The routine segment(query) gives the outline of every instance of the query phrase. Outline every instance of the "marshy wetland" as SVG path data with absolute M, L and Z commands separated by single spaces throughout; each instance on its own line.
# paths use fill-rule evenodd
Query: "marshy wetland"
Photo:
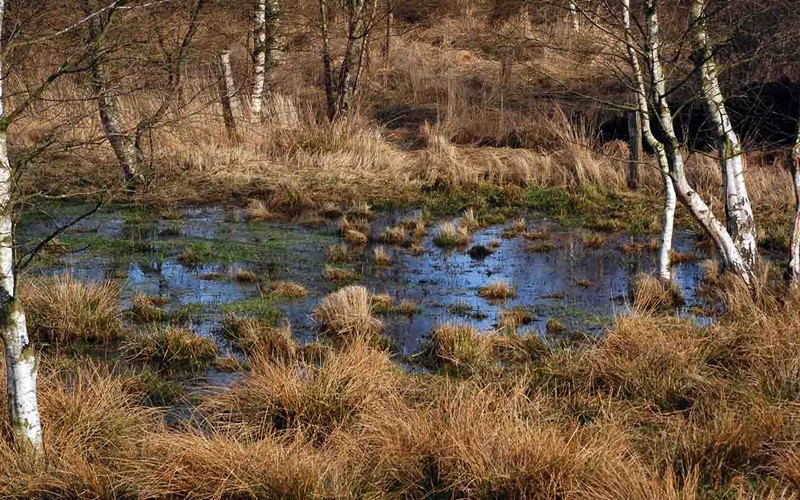
M 113 207 L 104 209 L 69 228 L 46 247 L 45 257 L 30 273 L 37 275 L 67 275 L 76 280 L 111 283 L 119 289 L 119 308 L 130 328 L 137 329 L 144 323 L 170 323 L 177 319 L 199 335 L 213 339 L 224 353 L 238 354 L 238 346 L 223 335 L 225 315 L 253 316 L 290 327 L 296 342 L 314 342 L 322 335 L 312 312 L 323 296 L 347 285 L 362 285 L 375 295 L 385 295 L 390 303 L 382 312 L 383 332 L 398 355 L 410 358 L 423 350 L 435 328 L 448 323 L 467 323 L 480 330 L 503 330 L 503 314 L 510 310 L 522 315 L 522 322 L 513 329 L 516 334 L 537 336 L 552 342 L 601 336 L 617 315 L 630 313 L 635 280 L 653 268 L 655 247 L 651 236 L 599 232 L 562 225 L 535 211 L 491 226 L 472 220 L 472 213 L 438 221 L 420 211 L 376 213 L 369 209 L 348 216 L 346 208 L 324 216 L 275 217 L 261 221 L 246 208 L 212 206 L 159 212 Z M 701 309 L 695 292 L 702 277 L 700 261 L 704 252 L 689 233 L 679 233 L 675 243 L 676 258 L 675 278 L 684 302 L 679 310 L 691 315 Z M 17 226 L 23 249 L 26 241 L 37 242 L 90 207 L 78 203 L 51 207 L 48 218 L 27 218 Z M 347 243 L 346 223 L 360 225 L 368 241 Z M 144 300 L 161 311 L 147 322 L 134 314 Z M 443 241 L 442 233 L 453 227 L 458 231 L 471 224 L 462 241 Z M 286 294 L 273 291 L 274 285 L 291 282 L 302 292 Z M 485 288 L 497 284 L 511 288 L 497 296 Z

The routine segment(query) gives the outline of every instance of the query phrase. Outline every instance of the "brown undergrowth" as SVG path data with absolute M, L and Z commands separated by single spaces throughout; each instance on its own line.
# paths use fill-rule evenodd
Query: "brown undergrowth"
M 144 406 L 140 383 L 129 374 L 102 361 L 43 352 L 40 393 L 47 451 L 38 463 L 0 442 L 0 493 L 1 497 L 254 498 L 593 498 L 794 498 L 800 479 L 796 449 L 800 441 L 800 344 L 800 314 L 796 295 L 780 300 L 766 290 L 758 301 L 734 285 L 718 285 L 729 309 L 715 325 L 702 327 L 651 307 L 619 318 L 602 339 L 573 346 L 550 345 L 518 336 L 515 331 L 480 332 L 466 325 L 445 325 L 434 333 L 424 374 L 405 371 L 371 337 L 381 333 L 371 311 L 377 297 L 356 286 L 326 297 L 316 315 L 323 331 L 350 339 L 313 356 L 291 354 L 304 350 L 287 336 L 282 337 L 284 355 L 275 355 L 274 343 L 253 342 L 247 350 L 247 372 L 230 387 L 208 391 L 199 403 L 195 418 L 167 428 L 164 411 Z

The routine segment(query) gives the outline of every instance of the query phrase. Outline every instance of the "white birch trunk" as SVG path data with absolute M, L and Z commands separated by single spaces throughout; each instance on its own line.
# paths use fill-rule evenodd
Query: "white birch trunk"
M 695 41 L 700 67 L 702 97 L 707 109 L 709 120 L 713 126 L 723 174 L 723 194 L 725 201 L 727 228 L 737 248 L 748 266 L 754 269 L 758 256 L 756 228 L 751 202 L 746 187 L 744 157 L 738 136 L 734 130 L 726 108 L 719 81 L 717 68 L 714 61 L 712 49 L 709 44 L 705 13 L 705 0 L 693 0 L 691 11 L 692 22 L 695 26 Z
M 691 214 L 701 225 L 714 242 L 720 254 L 724 267 L 738 276 L 750 287 L 754 284 L 753 267 L 742 256 L 729 232 L 718 220 L 700 195 L 692 189 L 686 177 L 683 159 L 666 96 L 666 87 L 664 74 L 660 59 L 660 30 L 655 0 L 646 0 L 647 18 L 647 55 L 650 65 L 654 96 L 659 122 L 666 138 L 665 148 L 669 169 L 669 175 L 672 179 L 678 199 L 689 209 Z
M 573 0 L 569 0 L 569 18 L 571 22 L 573 30 L 577 32 L 580 31 L 580 22 L 579 15 L 576 2 Z
M 648 144 L 655 152 L 662 178 L 664 190 L 664 214 L 658 263 L 658 273 L 661 280 L 667 281 L 671 280 L 671 255 L 674 226 L 674 219 L 677 201 L 675 190 L 672 180 L 669 174 L 669 163 L 664 145 L 654 136 L 650 122 L 650 115 L 644 78 L 639 60 L 631 27 L 630 10 L 630 0 L 623 0 L 623 20 L 629 63 L 632 69 L 634 77 L 636 102 L 643 135 Z
M 253 40 L 254 46 L 253 54 L 254 60 L 254 78 L 251 99 L 251 114 L 254 119 L 258 120 L 262 111 L 266 71 L 266 60 L 267 56 L 266 51 L 266 0 L 256 0 L 256 4 L 254 16 Z
M 4 79 L 0 79 L 0 127 L 0 316 L 0 333 L 4 347 L 7 376 L 6 384 L 9 416 L 14 441 L 16 445 L 39 454 L 43 448 L 41 423 L 38 410 L 37 393 L 37 362 L 34 349 L 28 337 L 24 312 L 16 297 L 14 266 L 13 226 L 11 215 L 12 173 L 7 151 L 7 127 L 2 100 Z M 5 10 L 5 0 L 0 0 L 0 34 Z
M 792 287 L 797 287 L 800 283 L 800 118 L 798 121 L 798 129 L 794 146 L 791 151 L 789 159 L 792 177 L 795 200 L 795 212 L 790 237 L 789 260 L 786 273 L 787 278 Z

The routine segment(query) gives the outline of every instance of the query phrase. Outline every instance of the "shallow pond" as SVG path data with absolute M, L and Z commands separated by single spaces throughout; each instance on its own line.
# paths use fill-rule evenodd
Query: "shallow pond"
M 333 219 L 313 229 L 288 222 L 248 222 L 236 208 L 208 207 L 170 214 L 170 221 L 150 214 L 119 209 L 105 209 L 73 226 L 58 239 L 68 251 L 39 265 L 30 272 L 52 274 L 69 272 L 79 279 L 118 281 L 122 287 L 122 308 L 127 308 L 134 292 L 169 298 L 168 310 L 184 308 L 191 312 L 194 328 L 202 334 L 216 337 L 224 349 L 229 349 L 218 333 L 225 310 L 254 314 L 276 309 L 291 324 L 298 340 L 311 341 L 317 334 L 311 313 L 321 297 L 343 285 L 322 278 L 326 248 L 341 241 Z M 391 315 L 384 318 L 388 333 L 404 355 L 419 352 L 435 325 L 450 321 L 466 321 L 486 330 L 495 326 L 504 307 L 523 306 L 533 312 L 535 320 L 524 328 L 538 334 L 545 331 L 548 321 L 557 320 L 567 334 L 596 334 L 619 313 L 626 310 L 629 284 L 638 273 L 653 271 L 655 255 L 649 252 L 625 253 L 622 246 L 649 241 L 649 237 L 634 237 L 619 233 L 609 234 L 590 242 L 591 234 L 575 228 L 566 228 L 544 218 L 529 217 L 529 228 L 547 235 L 548 245 L 531 252 L 532 242 L 522 237 L 506 238 L 500 225 L 475 231 L 470 246 L 500 242 L 496 251 L 482 258 L 473 258 L 466 248 L 445 250 L 435 246 L 431 230 L 422 243 L 424 251 L 417 256 L 402 248 L 383 245 L 394 259 L 389 268 L 377 268 L 369 262 L 373 244 L 365 246 L 350 268 L 362 274 L 358 282 L 375 292 L 389 294 L 397 301 L 407 299 L 419 304 L 419 312 L 411 316 Z M 238 269 L 246 269 L 265 279 L 295 280 L 310 291 L 304 299 L 276 301 L 262 298 L 257 284 L 235 280 Z M 26 217 L 17 228 L 23 248 L 50 232 L 55 225 L 71 219 L 87 207 L 64 204 L 53 217 Z M 675 277 L 690 307 L 695 303 L 695 289 L 701 276 L 698 263 L 690 261 L 675 266 Z M 516 298 L 498 303 L 478 297 L 480 288 L 497 279 L 508 281 L 517 288 Z M 410 214 L 380 214 L 372 221 L 372 239 L 377 239 L 383 229 Z M 679 252 L 696 252 L 694 238 L 679 232 L 674 245 Z

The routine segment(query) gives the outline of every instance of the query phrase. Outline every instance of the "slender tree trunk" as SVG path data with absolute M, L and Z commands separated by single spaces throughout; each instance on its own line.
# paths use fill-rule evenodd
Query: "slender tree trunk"
M 110 83 L 103 59 L 107 50 L 105 37 L 105 33 L 109 26 L 115 13 L 114 8 L 89 19 L 89 37 L 87 45 L 91 57 L 90 74 L 93 91 L 96 96 L 101 123 L 105 134 L 120 165 L 126 185 L 131 187 L 142 180 L 141 172 L 144 162 L 144 154 L 132 133 L 125 129 L 121 116 L 119 104 L 116 94 Z
M 634 190 L 638 189 L 639 165 L 643 157 L 642 138 L 642 116 L 640 111 L 628 112 L 629 153 L 629 162 L 627 180 L 628 189 Z
M 328 119 L 332 121 L 336 115 L 336 104 L 334 95 L 333 80 L 333 71 L 330 50 L 330 43 L 328 27 L 328 17 L 327 0 L 319 0 L 320 16 L 320 25 L 322 41 L 323 77 L 323 84 L 326 96 L 327 113 Z
M 654 136 L 650 122 L 650 114 L 644 77 L 640 63 L 631 26 L 630 9 L 630 0 L 623 0 L 623 22 L 629 63 L 633 72 L 635 88 L 635 100 L 638 111 L 638 124 L 641 129 L 641 134 L 655 153 L 661 174 L 664 191 L 664 213 L 658 262 L 658 270 L 659 278 L 664 281 L 671 281 L 671 255 L 676 205 L 676 195 L 672 180 L 669 174 L 670 169 L 668 157 L 664 145 Z M 639 139 L 639 150 L 641 151 L 641 139 Z
M 655 0 L 645 0 L 647 15 L 647 55 L 650 65 L 652 82 L 654 89 L 654 99 L 660 124 L 665 136 L 665 148 L 669 169 L 669 175 L 672 179 L 678 199 L 687 207 L 692 215 L 701 225 L 714 242 L 722 260 L 723 267 L 738 276 L 749 286 L 754 286 L 754 270 L 742 256 L 724 225 L 722 225 L 699 194 L 689 184 L 685 174 L 685 169 L 679 141 L 675 132 L 672 116 L 666 97 L 666 84 L 660 57 L 660 30 Z
M 790 237 L 789 262 L 787 267 L 786 276 L 790 284 L 794 287 L 800 286 L 800 117 L 798 120 L 798 129 L 794 146 L 791 151 L 789 161 L 793 184 L 795 200 L 795 212 Z
M 385 66 L 389 66 L 391 47 L 391 40 L 394 17 L 394 11 L 392 5 L 391 0 L 384 0 L 385 10 L 385 30 L 382 51 L 382 56 L 384 60 Z
M 266 0 L 265 34 L 266 32 L 265 43 L 266 62 L 265 67 L 266 73 L 265 78 L 267 91 L 272 91 L 274 86 L 274 70 L 283 58 L 283 38 L 281 35 L 281 20 L 282 12 L 280 0 Z
M 219 76 L 218 80 L 220 97 L 223 113 L 223 120 L 230 139 L 237 143 L 240 139 L 237 123 L 241 117 L 236 96 L 233 76 L 230 61 L 230 55 L 227 50 L 219 55 Z
M 266 6 L 267 0 L 256 0 L 254 16 L 253 41 L 253 58 L 254 62 L 253 73 L 253 85 L 251 99 L 251 115 L 255 120 L 259 120 L 262 111 L 266 69 Z
M 336 116 L 349 113 L 352 107 L 357 88 L 358 76 L 360 72 L 367 31 L 365 19 L 366 4 L 365 0 L 347 0 L 348 20 L 348 39 L 343 60 L 339 73 L 336 97 Z
M 745 181 L 745 161 L 741 145 L 727 112 L 719 81 L 717 68 L 714 60 L 712 48 L 709 44 L 706 22 L 705 0 L 693 0 L 691 11 L 692 22 L 694 27 L 697 63 L 700 70 L 702 97 L 706 107 L 708 116 L 713 127 L 722 169 L 727 228 L 737 248 L 748 266 L 755 268 L 758 256 L 756 225 Z
M 17 299 L 15 278 L 13 225 L 11 213 L 12 207 L 12 187 L 13 177 L 7 150 L 7 131 L 8 125 L 3 104 L 3 86 L 5 79 L 0 77 L 0 335 L 3 343 L 7 373 L 6 386 L 9 417 L 13 441 L 19 447 L 39 455 L 43 450 L 42 429 L 38 408 L 37 391 L 37 363 L 36 354 L 28 336 L 25 315 L 21 305 Z M 5 12 L 5 2 L 0 0 L 0 34 Z M 4 54 L 4 47 L 0 47 L 0 55 Z M 4 62 L 0 60 L 0 72 Z
M 569 0 L 569 18 L 571 22 L 573 31 L 577 32 L 580 31 L 580 22 L 579 15 L 576 2 L 573 0 Z
M 253 35 L 254 45 L 253 57 L 254 63 L 254 76 L 251 100 L 251 115 L 258 120 L 262 112 L 264 95 L 265 90 L 273 91 L 273 72 L 281 57 L 281 43 L 279 33 L 280 26 L 281 6 L 279 0 L 256 0 Z

